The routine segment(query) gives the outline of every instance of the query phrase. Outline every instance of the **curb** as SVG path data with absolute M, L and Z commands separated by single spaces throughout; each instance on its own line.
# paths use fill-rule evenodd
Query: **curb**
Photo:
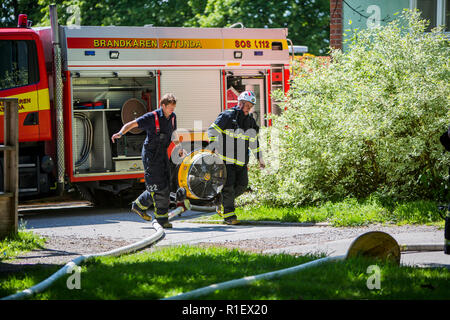
M 328 227 L 332 225 L 330 223 L 324 222 L 312 223 L 314 222 L 291 222 L 269 221 L 262 221 L 244 220 L 240 220 L 241 224 L 239 225 L 251 225 L 274 226 L 287 226 L 310 227 Z M 192 223 L 209 224 L 207 223 L 216 224 L 224 224 L 222 220 L 182 220 L 178 220 L 180 221 Z

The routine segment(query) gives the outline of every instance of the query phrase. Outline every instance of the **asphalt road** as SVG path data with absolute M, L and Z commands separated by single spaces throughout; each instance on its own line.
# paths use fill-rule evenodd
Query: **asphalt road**
M 155 246 L 162 246 L 188 244 L 208 244 L 242 248 L 263 253 L 271 254 L 280 253 L 301 254 L 321 252 L 331 256 L 345 254 L 352 241 L 359 235 L 369 231 L 378 230 L 388 232 L 400 244 L 443 244 L 444 237 L 443 231 L 436 228 L 420 227 L 371 226 L 370 228 L 335 228 L 328 226 L 307 226 L 287 224 L 248 224 L 237 226 L 230 226 L 219 224 L 194 223 L 193 221 L 209 213 L 189 211 L 171 221 L 175 228 L 166 230 L 164 239 L 158 242 Z M 131 213 L 125 208 L 104 209 L 92 208 L 83 203 L 72 206 L 38 208 L 34 207 L 19 208 L 19 217 L 25 224 L 26 228 L 49 238 L 58 238 L 71 239 L 71 244 L 79 242 L 81 247 L 76 253 L 82 251 L 82 242 L 88 239 L 102 239 L 118 245 L 122 243 L 133 243 L 149 236 L 155 232 L 151 222 L 146 222 L 136 215 Z M 430 267 L 446 267 L 450 269 L 450 255 L 445 255 L 442 250 L 432 252 L 406 252 L 401 254 L 401 264 Z

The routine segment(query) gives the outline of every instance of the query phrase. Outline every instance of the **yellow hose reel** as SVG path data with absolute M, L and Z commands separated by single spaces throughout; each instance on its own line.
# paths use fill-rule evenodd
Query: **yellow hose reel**
M 226 181 L 226 168 L 221 158 L 209 150 L 201 149 L 192 152 L 184 158 L 178 169 L 178 183 L 179 187 L 185 188 L 187 197 L 191 199 L 206 200 L 210 200 L 220 193 Z

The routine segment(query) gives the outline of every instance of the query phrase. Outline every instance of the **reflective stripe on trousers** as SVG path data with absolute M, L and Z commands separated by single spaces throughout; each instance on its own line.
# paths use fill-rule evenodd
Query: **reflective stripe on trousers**
M 146 190 L 137 198 L 136 203 L 141 209 L 146 210 L 152 205 L 154 206 L 154 213 L 156 218 L 164 218 L 168 217 L 168 212 L 170 201 L 170 191 L 168 186 L 163 189 L 150 192 L 150 191 Z

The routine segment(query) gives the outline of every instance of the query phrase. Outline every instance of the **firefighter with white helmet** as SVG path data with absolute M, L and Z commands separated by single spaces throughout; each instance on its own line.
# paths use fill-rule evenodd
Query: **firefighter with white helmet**
M 247 101 L 252 103 L 252 106 L 256 104 L 256 97 L 252 91 L 245 91 L 241 93 L 238 98 L 238 104 L 241 101 Z
M 235 199 L 243 193 L 244 193 L 248 185 L 248 170 L 247 166 L 249 159 L 249 150 L 251 150 L 258 160 L 260 164 L 260 168 L 264 168 L 265 166 L 259 147 L 258 134 L 259 128 L 254 118 L 250 115 L 250 111 L 256 103 L 256 95 L 251 91 L 243 91 L 238 98 L 238 105 L 222 112 L 208 129 L 208 135 L 211 143 L 209 148 L 215 151 L 226 164 L 227 179 L 219 198 L 217 208 L 217 213 L 223 218 L 225 223 L 232 225 L 239 224 L 235 211 Z

